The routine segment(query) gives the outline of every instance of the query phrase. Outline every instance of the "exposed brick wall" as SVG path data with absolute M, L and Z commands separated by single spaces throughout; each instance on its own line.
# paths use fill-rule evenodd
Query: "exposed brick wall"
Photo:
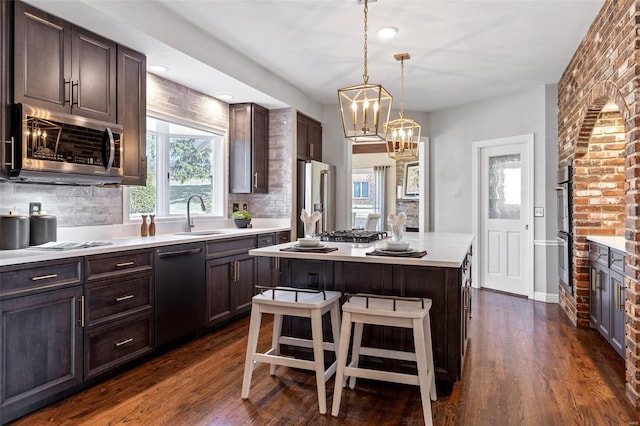
M 559 117 L 559 163 L 574 165 L 573 252 L 574 259 L 573 274 L 574 296 L 568 293 L 560 286 L 560 303 L 568 317 L 578 326 L 589 327 L 588 254 L 586 235 L 625 235 L 627 255 L 625 270 L 627 324 L 625 328 L 627 395 L 638 408 L 640 401 L 640 273 L 640 143 L 636 135 L 640 122 L 639 105 L 636 100 L 640 92 L 637 84 L 638 72 L 636 39 L 640 20 L 640 2 L 636 0 L 607 0 L 566 69 L 558 85 Z M 615 103 L 619 112 L 602 112 L 606 103 Z

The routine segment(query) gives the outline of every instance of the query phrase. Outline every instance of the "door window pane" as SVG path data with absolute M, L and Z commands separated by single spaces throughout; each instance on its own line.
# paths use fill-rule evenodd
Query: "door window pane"
M 514 155 L 495 156 L 489 157 L 489 168 L 488 172 L 489 190 L 488 197 L 489 219 L 509 219 L 520 220 L 521 198 L 521 163 L 520 154 L 512 154 Z

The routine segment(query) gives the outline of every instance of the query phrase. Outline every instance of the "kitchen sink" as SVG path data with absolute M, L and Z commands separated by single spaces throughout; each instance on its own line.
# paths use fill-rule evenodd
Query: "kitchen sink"
M 174 233 L 174 235 L 187 235 L 200 236 L 213 235 L 222 234 L 226 233 L 224 231 L 208 230 L 204 230 L 202 231 L 182 232 Z

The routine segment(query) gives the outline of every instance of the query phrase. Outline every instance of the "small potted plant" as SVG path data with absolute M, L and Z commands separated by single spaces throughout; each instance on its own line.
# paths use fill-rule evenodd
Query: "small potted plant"
M 240 210 L 232 213 L 232 219 L 233 217 L 235 223 L 238 228 L 247 228 L 247 227 L 251 221 L 251 215 L 245 210 Z

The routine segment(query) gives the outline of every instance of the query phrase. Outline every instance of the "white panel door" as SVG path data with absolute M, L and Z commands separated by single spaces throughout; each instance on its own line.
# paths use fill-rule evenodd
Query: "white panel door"
M 481 201 L 480 206 L 482 223 L 484 258 L 482 286 L 488 288 L 521 295 L 528 295 L 528 251 L 526 234 L 528 227 L 529 216 L 528 171 L 528 158 L 525 144 L 511 144 L 492 147 L 481 148 Z

